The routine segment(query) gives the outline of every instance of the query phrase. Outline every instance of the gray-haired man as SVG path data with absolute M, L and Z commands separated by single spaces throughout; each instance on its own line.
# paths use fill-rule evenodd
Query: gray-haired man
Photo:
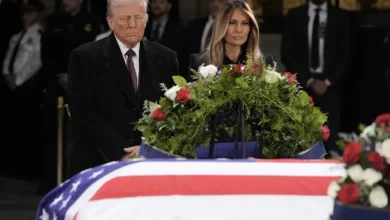
M 145 100 L 157 101 L 161 97 L 160 83 L 165 83 L 169 86 L 172 85 L 172 75 L 178 74 L 178 64 L 175 52 L 159 44 L 150 42 L 143 38 L 147 20 L 147 0 L 107 0 L 107 21 L 113 33 L 109 37 L 90 43 L 84 44 L 73 51 L 70 56 L 69 71 L 69 106 L 73 121 L 75 137 L 74 146 L 71 157 L 70 174 L 75 174 L 85 169 L 108 162 L 119 160 L 126 154 L 130 152 L 129 148 L 141 144 L 141 134 L 133 130 L 133 125 L 141 116 L 143 104 Z

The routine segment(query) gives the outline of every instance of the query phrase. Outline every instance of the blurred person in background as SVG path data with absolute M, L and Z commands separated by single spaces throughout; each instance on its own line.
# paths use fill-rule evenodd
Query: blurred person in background
M 0 70 L 2 70 L 2 64 L 6 54 L 11 36 L 20 31 L 21 27 L 20 10 L 20 0 L 0 0 L 0 25 L 1 29 L 0 40 Z M 0 123 L 0 129 L 3 131 L 1 136 L 1 141 L 2 149 L 6 149 L 12 143 L 8 143 L 9 139 L 10 133 L 9 126 L 10 117 L 7 117 L 11 114 L 10 101 L 10 96 L 8 87 L 5 82 L 5 78 L 0 76 L 0 100 L 2 104 L 2 108 L 0 108 L 0 121 L 3 123 Z M 5 163 L 8 156 L 5 152 L 4 154 L 0 154 L 0 174 L 6 171 L 6 166 L 2 166 L 3 162 Z
M 66 92 L 68 85 L 68 64 L 70 52 L 75 48 L 85 43 L 94 41 L 96 37 L 101 31 L 101 26 L 98 18 L 87 12 L 82 6 L 84 0 L 62 0 L 62 12 L 53 14 L 48 17 L 45 31 L 43 35 L 42 44 L 42 56 L 43 66 L 47 83 L 46 87 L 45 114 L 45 132 L 47 139 L 45 145 L 45 172 L 46 182 L 41 190 L 42 193 L 45 193 L 56 185 L 56 161 L 57 113 L 57 97 L 61 96 L 65 97 L 66 103 Z M 69 127 L 70 120 L 66 120 L 65 125 L 66 134 L 69 136 Z M 65 137 L 66 142 L 71 137 Z M 64 143 L 65 148 L 68 144 Z M 69 150 L 65 149 L 65 152 Z
M 188 55 L 185 50 L 186 46 L 184 41 L 185 39 L 185 30 L 178 20 L 172 19 L 170 16 L 173 2 L 170 0 L 150 0 L 150 16 L 145 31 L 145 37 L 149 40 L 159 43 L 175 51 L 178 57 L 179 63 L 179 69 L 180 73 L 186 75 L 188 67 Z
M 39 83 L 38 76 L 42 66 L 41 57 L 41 38 L 42 28 L 38 21 L 40 14 L 44 10 L 44 5 L 38 0 L 25 0 L 21 6 L 22 13 L 22 30 L 18 33 L 12 36 L 9 42 L 8 50 L 2 66 L 2 72 L 9 91 L 11 102 L 9 106 L 11 110 L 11 114 L 6 116 L 11 119 L 7 129 L 12 133 L 8 136 L 10 145 L 2 151 L 7 155 L 7 167 L 10 175 L 25 176 L 37 178 L 41 173 L 37 162 L 43 159 L 32 155 L 42 155 L 42 149 L 38 143 L 39 139 L 40 131 L 37 126 L 41 121 L 39 117 L 39 103 L 38 99 L 40 91 L 38 84 Z M 15 163 L 15 158 L 18 158 L 19 163 Z
M 359 3 L 361 10 L 350 12 L 352 18 L 353 36 L 353 44 L 354 50 L 352 54 L 353 62 L 348 77 L 348 83 L 345 90 L 349 92 L 348 97 L 349 101 L 345 115 L 350 125 L 349 130 L 356 131 L 360 123 L 370 124 L 379 114 L 390 111 L 390 98 L 389 94 L 390 88 L 390 72 L 387 71 L 390 59 L 390 55 L 388 46 L 390 39 L 390 10 L 377 7 L 379 0 L 355 0 Z M 361 100 L 369 100 L 370 105 L 362 105 Z
M 325 144 L 328 152 L 340 153 L 340 149 L 336 146 L 337 134 L 339 130 L 340 116 L 341 83 L 346 73 L 350 60 L 350 25 L 348 16 L 340 9 L 332 7 L 327 0 L 310 0 L 307 4 L 289 11 L 286 19 L 285 30 L 283 34 L 282 45 L 282 61 L 288 71 L 297 73 L 297 78 L 300 84 L 313 98 L 315 105 L 319 107 L 322 111 L 328 114 L 328 125 L 331 131 L 331 135 L 329 139 Z
M 226 0 L 209 0 L 209 15 L 205 17 L 199 18 L 189 22 L 187 30 L 188 30 L 187 34 L 188 46 L 189 54 L 193 54 L 203 52 L 206 50 L 207 45 L 210 40 L 214 22 L 216 14 L 224 4 Z

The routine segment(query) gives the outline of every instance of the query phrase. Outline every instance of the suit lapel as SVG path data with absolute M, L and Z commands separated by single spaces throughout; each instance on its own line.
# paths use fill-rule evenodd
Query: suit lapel
M 327 63 L 328 57 L 327 59 L 329 47 L 333 40 L 333 33 L 335 33 L 335 31 L 334 29 L 336 25 L 335 26 L 335 22 L 337 22 L 334 17 L 334 13 L 333 8 L 329 6 L 328 9 L 327 19 L 326 24 L 325 30 L 324 49 L 324 62 Z M 329 65 L 325 65 L 324 73 L 328 71 L 326 67 Z M 333 27 L 333 31 L 332 29 Z
M 309 16 L 308 12 L 309 8 L 307 4 L 302 8 L 301 17 L 298 21 L 303 21 L 302 24 L 301 28 L 302 30 L 302 40 L 304 52 L 301 54 L 305 57 L 304 61 L 305 60 L 308 62 L 310 52 L 309 43 L 309 35 L 308 31 L 309 25 Z
M 151 47 L 147 40 L 141 41 L 140 54 L 140 65 L 139 84 L 138 98 L 141 101 L 140 106 L 141 108 L 143 104 L 142 101 L 148 98 L 148 94 L 153 94 L 155 89 L 157 89 L 152 86 L 160 79 L 158 72 L 159 73 L 160 60 L 158 59 L 158 55 L 156 51 Z M 159 92 L 156 93 L 159 94 Z
M 123 91 L 128 100 L 132 102 L 135 107 L 139 108 L 139 101 L 132 85 L 132 81 L 130 73 L 128 73 L 125 62 L 120 50 L 119 46 L 113 33 L 107 38 L 107 42 L 104 54 L 106 58 L 106 66 L 110 75 L 112 75 L 122 91 Z

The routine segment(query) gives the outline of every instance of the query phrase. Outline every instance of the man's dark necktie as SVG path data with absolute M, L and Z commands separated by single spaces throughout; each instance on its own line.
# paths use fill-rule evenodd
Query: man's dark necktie
M 320 10 L 318 7 L 315 11 L 315 15 L 313 25 L 311 43 L 311 66 L 313 69 L 317 69 L 319 66 L 320 59 L 319 56 L 319 25 L 320 27 L 319 14 Z
M 127 58 L 127 68 L 129 73 L 130 73 L 133 85 L 134 90 L 137 91 L 137 76 L 133 60 L 131 59 L 136 55 L 135 52 L 131 49 L 130 49 L 126 52 Z
M 19 39 L 18 40 L 17 44 L 15 46 L 14 50 L 13 50 L 10 62 L 8 68 L 9 73 L 14 74 L 14 65 L 18 51 L 20 47 L 21 40 L 22 40 L 26 32 L 25 30 L 24 30 L 21 35 Z
M 160 29 L 161 25 L 158 23 L 153 30 L 151 34 L 151 41 L 159 41 Z

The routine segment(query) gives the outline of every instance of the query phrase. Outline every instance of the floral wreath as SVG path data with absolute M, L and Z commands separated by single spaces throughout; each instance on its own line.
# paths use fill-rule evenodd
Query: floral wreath
M 200 66 L 198 71 L 192 70 L 195 82 L 188 83 L 182 76 L 172 76 L 176 85 L 168 89 L 164 84 L 160 84 L 165 94 L 157 103 L 146 101 L 144 105 L 144 115 L 136 124 L 135 128 L 142 132 L 144 143 L 169 153 L 189 158 L 196 158 L 195 148 L 209 145 L 211 136 L 210 121 L 215 114 L 226 106 L 239 101 L 245 105 L 246 130 L 250 130 L 252 125 L 250 121 L 256 121 L 256 135 L 261 137 L 263 154 L 265 158 L 276 158 L 282 155 L 295 155 L 310 148 L 321 139 L 328 140 L 330 133 L 328 127 L 323 125 L 328 117 L 314 106 L 312 98 L 299 87 L 295 74 L 287 72 L 282 74 L 276 71 L 276 67 L 263 67 L 262 60 L 258 62 L 252 62 L 250 56 L 244 64 L 227 65 L 219 69 L 214 65 Z M 218 128 L 226 131 L 229 135 L 233 134 L 236 127 L 221 123 Z M 256 138 L 250 132 L 246 132 L 247 140 Z
M 328 191 L 329 196 L 344 204 L 348 205 L 352 204 L 359 205 L 368 206 L 376 208 L 389 208 L 390 184 L 390 114 L 386 113 L 378 116 L 372 124 L 364 128 L 361 134 L 353 140 L 345 141 L 341 140 L 339 143 L 345 148 L 342 159 L 343 163 L 345 164 L 346 176 L 337 181 L 333 181 L 329 186 Z

